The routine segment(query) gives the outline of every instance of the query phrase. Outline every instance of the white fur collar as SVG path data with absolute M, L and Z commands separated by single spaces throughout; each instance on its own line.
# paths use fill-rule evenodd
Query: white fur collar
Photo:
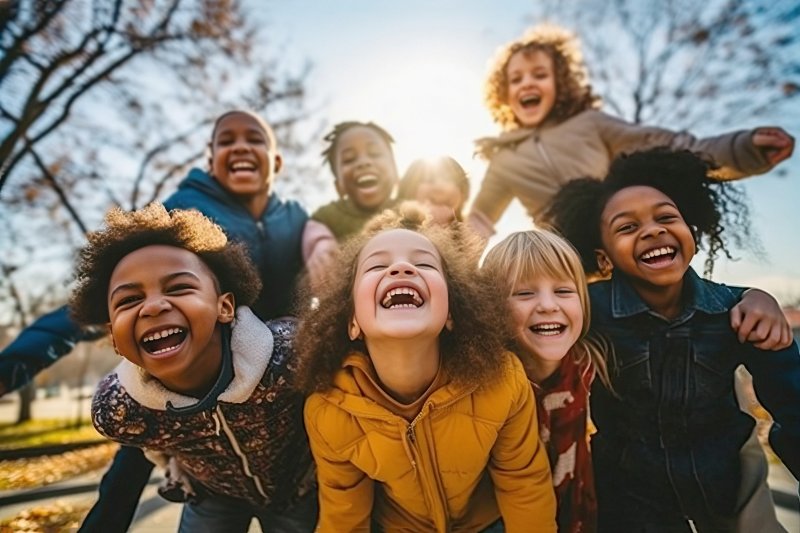
M 270 361 L 273 349 L 273 337 L 269 328 L 259 319 L 252 312 L 248 307 L 243 306 L 236 309 L 236 317 L 232 326 L 231 350 L 233 355 L 234 379 L 219 396 L 218 400 L 230 403 L 243 403 L 250 397 L 263 376 Z M 157 410 L 166 410 L 166 402 L 171 400 L 173 407 L 185 407 L 198 403 L 198 399 L 168 390 L 157 380 L 140 367 L 125 359 L 117 366 L 116 371 L 120 383 L 132 398 L 145 407 Z

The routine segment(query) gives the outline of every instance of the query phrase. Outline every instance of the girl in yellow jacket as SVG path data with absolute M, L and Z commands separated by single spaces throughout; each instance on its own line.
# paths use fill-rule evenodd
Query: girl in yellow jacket
M 316 309 L 305 311 L 297 337 L 297 349 L 301 357 L 300 382 L 311 394 L 305 405 L 305 422 L 318 472 L 321 531 L 451 531 L 556 532 L 554 495 L 546 453 L 539 441 L 532 389 L 517 358 L 502 349 L 505 332 L 502 292 L 480 275 L 477 266 L 481 245 L 462 223 L 441 227 L 429 224 L 419 206 L 407 203 L 396 212 L 388 211 L 369 224 L 361 235 L 346 243 Z

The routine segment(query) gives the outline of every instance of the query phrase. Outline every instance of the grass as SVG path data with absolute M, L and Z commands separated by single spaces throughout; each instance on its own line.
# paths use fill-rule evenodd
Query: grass
M 88 419 L 81 420 L 81 426 L 76 426 L 74 420 L 56 419 L 38 419 L 19 424 L 7 423 L 0 423 L 0 450 L 5 450 L 32 447 L 65 444 L 90 440 L 96 440 L 102 438 L 93 427 Z

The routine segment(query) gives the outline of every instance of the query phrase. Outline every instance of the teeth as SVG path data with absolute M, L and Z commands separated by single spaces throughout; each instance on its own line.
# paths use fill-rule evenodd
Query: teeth
M 370 184 L 378 181 L 378 177 L 372 174 L 368 174 L 366 175 L 360 176 L 357 180 L 356 184 L 361 185 Z
M 237 162 L 233 164 L 232 163 L 231 168 L 234 170 L 252 170 L 256 167 L 251 163 L 245 162 Z
M 562 330 L 563 330 L 567 327 L 563 324 L 551 323 L 544 323 L 540 324 L 537 324 L 530 327 L 530 330 L 540 335 L 551 336 L 560 334 Z
M 417 291 L 409 287 L 401 287 L 389 290 L 381 302 L 384 308 L 414 308 L 422 305 L 423 301 Z M 413 303 L 396 304 L 392 306 L 392 298 L 397 295 L 406 295 L 411 296 Z
M 539 95 L 527 95 L 529 96 L 525 96 L 520 99 L 520 103 L 524 105 L 531 104 L 529 103 L 538 104 L 541 100 L 541 96 Z
M 651 250 L 642 255 L 642 259 L 648 259 L 661 256 L 675 253 L 675 249 L 670 246 L 662 247 L 657 249 Z
M 159 332 L 154 333 L 147 336 L 142 339 L 142 342 L 149 342 L 154 340 L 158 340 L 174 334 L 180 333 L 182 330 L 179 328 L 169 328 L 171 329 L 166 329 Z

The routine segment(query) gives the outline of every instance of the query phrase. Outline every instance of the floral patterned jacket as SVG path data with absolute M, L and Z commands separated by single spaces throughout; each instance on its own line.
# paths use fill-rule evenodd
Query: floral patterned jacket
M 198 400 L 168 390 L 158 381 L 139 367 L 125 360 L 100 383 L 92 404 L 93 423 L 100 433 L 117 442 L 173 456 L 181 469 L 206 490 L 245 500 L 257 506 L 274 505 L 277 510 L 289 506 L 313 487 L 314 472 L 306 434 L 303 427 L 303 396 L 289 386 L 296 370 L 292 340 L 296 327 L 294 319 L 279 319 L 263 323 L 246 307 L 239 307 L 232 330 L 231 349 L 233 355 L 234 379 L 219 396 L 213 408 L 190 415 L 174 413 L 165 409 L 168 401 L 177 408 L 194 404 Z

